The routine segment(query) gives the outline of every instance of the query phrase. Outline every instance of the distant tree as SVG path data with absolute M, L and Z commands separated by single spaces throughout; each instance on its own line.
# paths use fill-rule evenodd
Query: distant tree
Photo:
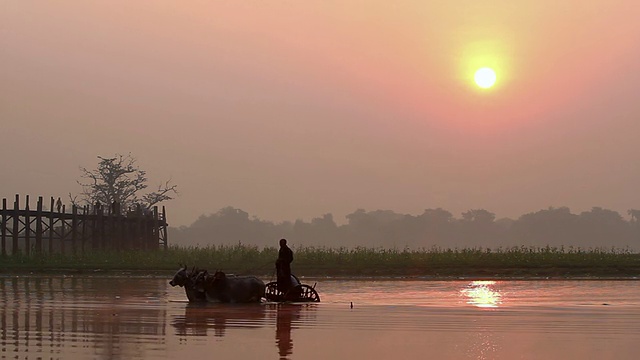
M 393 246 L 397 239 L 395 228 L 399 221 L 403 220 L 405 216 L 390 210 L 377 210 L 368 212 L 363 209 L 357 209 L 356 211 L 346 216 L 348 223 L 345 229 L 345 234 L 353 244 L 372 246 Z
M 280 238 L 293 238 L 293 244 L 297 245 L 301 244 L 300 238 L 294 236 L 294 225 L 290 222 L 283 222 L 278 224 L 260 219 L 238 208 L 227 206 L 212 214 L 200 216 L 197 220 L 188 227 L 184 226 L 179 228 L 169 228 L 169 237 L 174 239 L 174 243 L 186 246 L 229 245 L 235 245 L 239 243 L 252 245 L 276 247 Z
M 498 241 L 497 233 L 499 229 L 495 223 L 495 214 L 484 209 L 472 209 L 462 213 L 462 218 L 458 223 L 458 227 L 459 241 L 466 246 L 487 246 L 489 247 L 497 245 Z
M 630 209 L 629 208 L 628 213 L 631 217 L 631 222 L 636 222 L 640 221 L 640 210 L 634 209 Z
M 507 231 L 511 229 L 511 228 L 515 222 L 516 221 L 510 218 L 501 218 L 496 220 L 495 221 L 496 225 L 498 225 L 498 227 Z
M 617 212 L 612 210 L 606 209 L 599 207 L 593 207 L 590 211 L 581 213 L 580 217 L 584 219 L 586 222 L 601 226 L 602 225 L 618 225 L 623 223 L 624 221 L 621 215 Z
M 582 212 L 579 216 L 579 227 L 583 246 L 602 246 L 607 247 L 616 243 L 628 243 L 629 239 L 631 235 L 629 225 L 618 212 L 600 207 L 594 207 L 589 211 Z
M 408 243 L 416 247 L 448 246 L 454 240 L 453 231 L 455 227 L 453 214 L 448 211 L 441 208 L 435 209 L 425 209 L 423 213 L 415 217 L 407 215 L 402 223 L 403 231 L 402 236 L 408 239 Z
M 518 243 L 529 246 L 542 246 L 558 244 L 573 245 L 581 245 L 579 222 L 579 216 L 571 213 L 569 207 L 549 208 L 520 216 L 512 226 L 511 231 L 516 243 Z
M 478 223 L 492 223 L 495 219 L 495 214 L 483 209 L 473 209 L 466 212 L 462 213 L 462 217 L 463 221 L 473 222 Z
M 367 214 L 365 209 L 360 208 L 352 213 L 345 216 L 348 221 L 349 225 L 355 228 L 362 227 L 367 227 L 373 225 L 373 221 Z
M 94 205 L 98 203 L 108 206 L 115 202 L 124 210 L 139 206 L 144 209 L 148 209 L 161 202 L 171 200 L 177 193 L 177 185 L 172 185 L 169 180 L 158 186 L 154 192 L 142 193 L 148 188 L 146 172 L 138 167 L 135 158 L 131 154 L 125 155 L 117 154 L 110 158 L 98 156 L 99 162 L 96 169 L 91 170 L 80 166 L 82 180 L 77 181 L 82 187 L 82 192 L 76 196 L 69 194 L 72 203 L 78 205 Z
M 334 220 L 332 213 L 327 213 L 319 217 L 313 218 L 310 223 L 312 232 L 309 237 L 308 241 L 315 245 L 326 244 L 334 246 L 338 246 L 341 245 L 341 235 L 338 227 Z
M 447 224 L 453 222 L 453 217 L 452 213 L 448 211 L 441 208 L 434 209 L 425 209 L 422 215 L 418 216 L 432 223 L 439 224 Z

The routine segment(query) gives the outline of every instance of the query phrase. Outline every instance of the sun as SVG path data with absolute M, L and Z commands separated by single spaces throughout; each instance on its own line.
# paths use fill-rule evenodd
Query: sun
M 486 89 L 491 87 L 495 84 L 496 80 L 496 74 L 494 70 L 490 68 L 486 67 L 482 67 L 475 72 L 474 79 L 477 85 L 482 88 Z

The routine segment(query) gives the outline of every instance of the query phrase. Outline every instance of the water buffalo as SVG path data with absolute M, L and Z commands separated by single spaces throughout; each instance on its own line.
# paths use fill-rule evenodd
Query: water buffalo
M 187 271 L 187 267 L 185 264 L 184 267 L 180 268 L 171 281 L 168 283 L 173 287 L 177 286 L 184 287 L 186 295 L 190 303 L 191 302 L 206 302 L 207 298 L 204 291 L 200 291 L 195 288 L 195 280 L 199 274 L 206 273 L 206 270 L 199 270 L 194 268 L 193 267 L 191 271 Z
M 265 283 L 261 280 L 254 276 L 228 276 L 223 272 L 217 271 L 213 276 L 205 272 L 198 274 L 195 280 L 195 289 L 199 291 L 205 291 L 207 301 L 227 303 L 241 303 L 260 302 L 265 293 Z

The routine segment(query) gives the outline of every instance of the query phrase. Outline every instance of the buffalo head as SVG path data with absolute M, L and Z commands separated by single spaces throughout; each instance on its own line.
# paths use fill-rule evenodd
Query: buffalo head
M 172 280 L 169 281 L 169 284 L 173 287 L 178 286 L 182 287 L 187 283 L 189 276 L 187 272 L 187 266 L 185 265 L 179 269 L 174 276 Z

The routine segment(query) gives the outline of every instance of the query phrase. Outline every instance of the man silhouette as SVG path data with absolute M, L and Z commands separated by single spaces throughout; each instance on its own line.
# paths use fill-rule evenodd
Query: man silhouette
M 293 260 L 293 253 L 291 249 L 287 246 L 287 240 L 282 238 L 279 242 L 280 248 L 276 262 L 277 282 L 278 290 L 286 294 L 291 286 L 291 269 L 290 265 Z

